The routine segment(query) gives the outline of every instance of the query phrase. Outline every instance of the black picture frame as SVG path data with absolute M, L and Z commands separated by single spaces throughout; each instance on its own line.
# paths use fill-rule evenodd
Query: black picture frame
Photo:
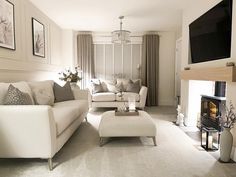
M 11 2 L 7 0 L 0 0 L 0 11 L 2 12 L 0 16 L 0 19 L 4 19 L 4 21 L 0 21 L 0 32 L 1 30 L 0 37 L 0 47 L 3 48 L 12 50 L 16 50 L 15 27 L 15 15 L 14 4 Z
M 32 16 L 32 39 L 33 51 L 33 55 L 36 56 L 40 57 L 45 58 L 45 44 L 46 46 L 45 39 L 45 29 L 44 24 L 40 22 L 34 18 Z

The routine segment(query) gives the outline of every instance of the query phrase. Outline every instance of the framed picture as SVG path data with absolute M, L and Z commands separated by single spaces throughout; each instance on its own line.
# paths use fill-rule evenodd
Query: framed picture
M 33 55 L 45 58 L 45 29 L 43 24 L 36 20 L 37 19 L 32 18 L 32 29 L 33 37 L 32 35 L 33 41 Z
M 9 49 L 13 50 L 17 49 L 15 47 L 15 30 L 14 13 L 14 4 L 13 4 L 7 0 L 0 0 L 0 47 Z

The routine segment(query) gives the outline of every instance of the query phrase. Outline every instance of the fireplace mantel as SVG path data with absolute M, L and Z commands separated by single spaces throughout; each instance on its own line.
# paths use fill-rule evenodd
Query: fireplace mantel
M 230 66 L 228 67 L 224 67 L 206 68 L 198 68 L 186 70 L 181 71 L 181 79 L 184 80 L 197 80 L 216 81 L 221 81 L 232 82 L 236 82 L 236 67 L 234 66 Z

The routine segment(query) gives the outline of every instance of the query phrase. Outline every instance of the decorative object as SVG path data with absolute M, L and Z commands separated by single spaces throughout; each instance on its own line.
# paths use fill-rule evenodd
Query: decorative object
M 123 92 L 121 90 L 118 94 L 117 92 L 117 96 L 121 98 L 120 99 L 123 103 L 124 104 L 119 105 L 117 108 L 116 112 L 123 112 L 121 113 L 126 112 L 127 112 L 127 109 L 126 102 L 123 102 L 124 100 L 123 96 L 124 96 Z
M 71 83 L 71 87 L 74 89 L 75 88 L 79 88 L 79 85 L 78 87 L 77 82 L 82 80 L 82 79 L 79 75 L 79 74 L 81 71 L 78 66 L 74 68 L 74 71 L 73 71 L 70 69 L 66 69 L 58 74 L 60 75 L 59 79 L 66 82 L 70 82 Z
M 14 4 L 7 0 L 0 0 L 0 47 L 9 49 L 14 50 L 15 50 L 15 30 L 14 13 Z
M 184 67 L 184 70 L 190 70 L 190 67 Z
M 139 115 L 139 114 L 138 110 L 130 111 L 128 110 L 130 109 L 125 108 L 125 110 L 120 111 L 119 108 L 117 109 L 115 109 L 115 116 L 135 116 Z
M 230 133 L 230 128 L 224 128 L 224 129 L 221 135 L 220 144 L 220 160 L 223 162 L 228 162 L 230 161 L 230 157 L 233 143 L 233 137 L 231 131 Z
M 227 67 L 234 66 L 235 66 L 235 63 L 233 62 L 227 62 L 226 65 Z
M 128 98 L 128 102 L 129 110 L 130 112 L 134 112 L 136 110 L 135 103 L 135 97 L 133 96 L 129 96 Z
M 33 55 L 45 58 L 45 30 L 44 25 L 37 20 L 33 18 L 32 19 L 32 30 L 33 46 Z
M 124 113 L 122 112 L 127 112 L 127 108 L 125 104 L 118 106 L 116 113 L 117 112 L 121 112 Z
M 201 146 L 208 151 L 218 150 L 219 148 L 219 134 L 218 130 L 217 130 L 213 128 L 207 127 L 202 126 L 204 127 L 201 127 Z
M 181 113 L 181 107 L 182 106 L 178 105 L 176 111 L 177 109 L 177 117 L 176 124 L 180 126 L 184 126 L 184 115 L 185 114 Z
M 223 121 L 224 129 L 221 136 L 220 143 L 220 160 L 223 162 L 228 162 L 230 161 L 230 157 L 232 148 L 233 141 L 233 137 L 230 131 L 231 128 L 233 128 L 233 126 L 236 120 L 236 112 L 235 114 L 234 110 L 235 109 L 231 101 L 230 102 L 229 109 L 226 105 L 226 113 L 224 117 L 223 116 Z
M 124 18 L 124 16 L 121 16 L 119 17 L 120 21 L 120 29 L 112 32 L 112 43 L 123 44 L 130 43 L 130 31 L 124 30 L 122 29 L 122 25 L 123 25 L 122 21 Z

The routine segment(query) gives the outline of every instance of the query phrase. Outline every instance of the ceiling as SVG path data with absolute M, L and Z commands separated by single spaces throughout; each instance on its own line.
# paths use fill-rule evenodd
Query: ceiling
M 123 22 L 123 28 L 127 30 L 140 32 L 143 31 L 156 31 L 177 30 L 181 28 L 182 16 L 182 10 L 186 8 L 196 2 L 196 0 L 30 0 L 31 2 L 49 17 L 56 23 L 63 28 L 84 31 L 98 31 L 102 32 L 107 31 L 111 31 L 115 30 L 119 28 L 119 21 L 118 16 L 122 15 L 126 16 Z

